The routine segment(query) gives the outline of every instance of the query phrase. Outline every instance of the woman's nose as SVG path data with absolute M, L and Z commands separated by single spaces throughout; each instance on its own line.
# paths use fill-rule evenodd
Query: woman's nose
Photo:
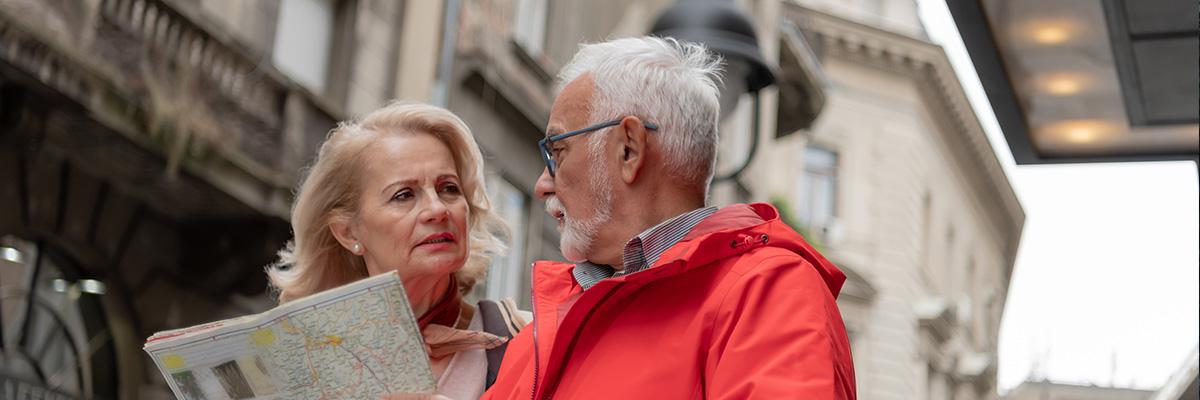
M 442 198 L 434 194 L 435 195 L 425 196 L 428 200 L 424 202 L 425 204 L 422 210 L 421 218 L 424 223 L 436 223 L 444 221 L 448 219 L 449 209 Z

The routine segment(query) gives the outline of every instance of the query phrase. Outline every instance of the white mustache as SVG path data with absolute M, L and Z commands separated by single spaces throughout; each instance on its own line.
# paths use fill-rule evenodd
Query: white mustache
M 567 214 L 564 207 L 559 199 L 555 196 L 551 196 L 546 199 L 545 204 L 545 209 L 546 213 L 553 217 L 561 213 L 565 218 Z

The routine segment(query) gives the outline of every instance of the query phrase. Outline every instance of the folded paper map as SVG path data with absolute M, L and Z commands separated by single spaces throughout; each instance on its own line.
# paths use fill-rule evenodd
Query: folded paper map
M 391 392 L 432 393 L 436 387 L 423 342 L 403 288 L 395 272 L 369 278 L 287 303 L 264 313 L 158 333 L 148 339 L 144 349 L 154 361 L 179 399 L 372 399 Z

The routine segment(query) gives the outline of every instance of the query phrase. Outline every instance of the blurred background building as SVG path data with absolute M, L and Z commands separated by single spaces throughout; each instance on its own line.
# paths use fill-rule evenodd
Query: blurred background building
M 792 173 L 763 173 L 758 198 L 788 198 L 796 223 L 824 248 L 824 253 L 854 278 L 839 301 L 852 341 L 860 396 L 865 399 L 995 399 L 998 331 L 1025 215 L 941 47 L 928 43 L 913 1 L 869 2 L 803 1 L 785 4 L 782 15 L 814 47 L 829 85 L 827 105 L 810 130 L 776 141 L 756 171 L 796 171 Z
M 1159 389 L 1149 398 L 1152 400 L 1183 400 L 1200 399 L 1200 347 L 1194 348 L 1185 360 Z
M 548 118 L 555 74 L 581 43 L 658 31 L 684 36 L 707 28 L 754 35 L 743 48 L 712 46 L 726 52 L 733 78 L 723 94 L 722 138 L 712 202 L 772 201 L 850 277 L 840 301 L 855 356 L 861 399 L 995 399 L 997 334 L 1024 215 L 941 48 L 928 42 L 912 0 L 731 0 L 720 10 L 704 9 L 708 1 L 464 0 L 393 1 L 387 0 L 0 0 L 0 346 L 0 389 L 44 397 L 150 399 L 171 398 L 165 382 L 141 350 L 142 340 L 157 331 L 260 311 L 272 306 L 262 269 L 289 236 L 287 218 L 293 186 L 333 122 L 369 111 L 397 98 L 445 105 L 471 124 L 487 160 L 488 185 L 498 210 L 515 231 L 511 253 L 496 263 L 477 296 L 512 297 L 528 307 L 528 264 L 534 259 L 558 259 L 558 235 L 531 191 L 542 166 L 534 145 Z M 696 21 L 681 17 L 706 12 L 723 18 Z
M 1200 398 L 1200 384 L 1198 384 L 1198 362 L 1200 362 L 1200 349 L 1194 348 L 1185 360 L 1157 391 L 1116 386 L 1111 380 L 1107 384 L 1054 382 L 1044 378 L 1030 377 L 1004 394 L 1001 398 L 1005 400 L 1074 400 L 1078 399 L 1099 400 L 1194 400 Z M 1114 361 L 1112 378 L 1115 379 L 1116 365 Z M 1036 370 L 1033 374 L 1041 374 Z
M 1047 382 L 1049 381 L 1026 381 L 1014 388 L 1003 397 L 1007 400 L 1058 400 L 1079 399 L 1102 400 L 1143 400 L 1150 399 L 1154 392 L 1149 390 L 1143 390 L 1087 385 Z
M 186 1 L 120 0 L 40 1 L 0 0 L 0 253 L 1 389 L 3 398 L 170 398 L 161 376 L 140 348 L 146 336 L 155 332 L 260 311 L 270 306 L 263 269 L 290 234 L 287 222 L 292 189 L 326 132 L 344 116 L 374 108 L 399 94 L 393 87 L 401 84 L 399 69 L 422 71 L 423 65 L 400 62 L 398 26 L 420 30 L 421 24 L 398 24 L 406 4 L 389 1 Z M 406 37 L 438 37 L 437 23 Z

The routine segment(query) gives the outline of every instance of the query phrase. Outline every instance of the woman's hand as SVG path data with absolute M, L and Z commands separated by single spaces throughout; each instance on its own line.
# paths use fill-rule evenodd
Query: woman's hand
M 408 393 L 391 393 L 389 394 L 385 394 L 380 397 L 380 400 L 454 400 L 439 394 Z

